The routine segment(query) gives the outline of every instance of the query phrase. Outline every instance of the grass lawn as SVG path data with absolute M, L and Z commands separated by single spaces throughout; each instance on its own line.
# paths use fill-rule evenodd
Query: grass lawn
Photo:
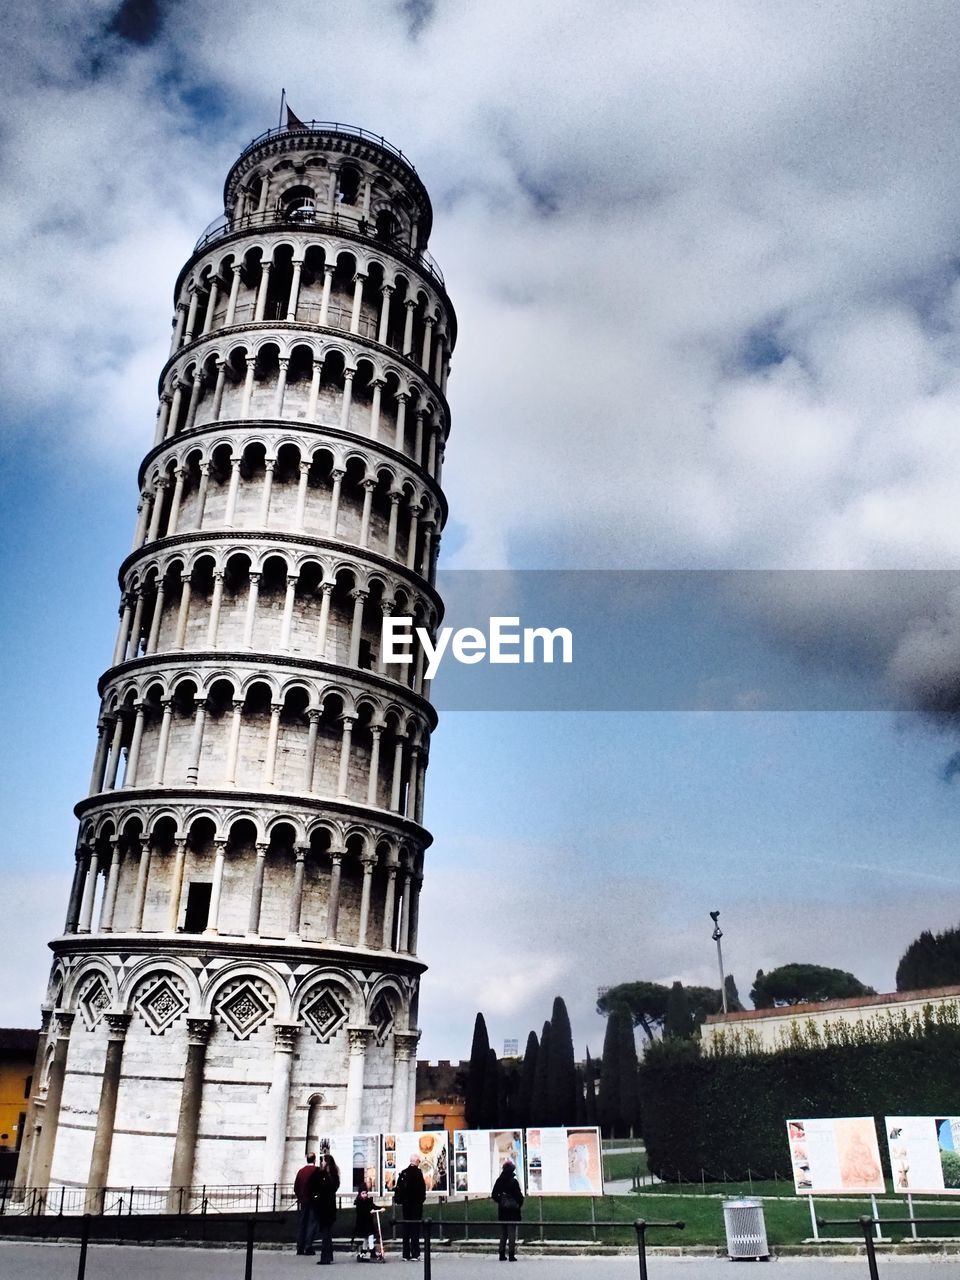
M 642 1175 L 646 1175 L 648 1170 L 645 1152 L 610 1152 L 603 1150 L 603 1164 L 604 1178 L 608 1180 L 630 1178 L 638 1168 Z
M 725 1245 L 722 1199 L 716 1195 L 679 1195 L 668 1190 L 649 1194 L 596 1197 L 527 1197 L 519 1237 L 532 1243 L 539 1239 L 541 1217 L 546 1240 L 576 1240 L 625 1245 L 635 1243 L 636 1236 L 631 1223 L 638 1217 L 651 1221 L 685 1221 L 683 1231 L 650 1228 L 647 1242 L 652 1246 Z M 481 1198 L 438 1205 L 432 1214 L 438 1235 L 456 1239 L 491 1238 L 495 1233 L 496 1207 L 490 1200 Z M 812 1235 L 807 1199 L 785 1198 L 763 1202 L 769 1244 L 774 1245 L 798 1244 Z M 872 1212 L 869 1200 L 849 1199 L 816 1200 L 817 1211 L 820 1217 L 853 1219 Z M 960 1204 L 927 1204 L 915 1199 L 913 1208 L 918 1216 L 943 1217 L 960 1216 Z M 880 1202 L 880 1217 L 906 1217 L 906 1202 L 892 1199 Z M 822 1238 L 861 1237 L 859 1226 L 820 1229 Z M 938 1228 L 917 1228 L 922 1235 L 960 1235 L 958 1226 Z M 895 1240 L 909 1238 L 908 1226 L 886 1228 L 882 1234 Z M 613 1222 L 612 1228 L 597 1224 Z

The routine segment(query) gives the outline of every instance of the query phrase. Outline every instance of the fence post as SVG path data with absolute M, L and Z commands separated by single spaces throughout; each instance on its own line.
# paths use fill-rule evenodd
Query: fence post
M 61 1191 L 60 1196 L 58 1216 L 63 1216 L 64 1208 L 65 1187 L 61 1185 Z
M 872 1217 L 865 1215 L 860 1217 L 860 1221 L 864 1236 L 870 1280 L 879 1280 L 874 1240 L 872 1232 L 874 1221 Z
M 543 1208 L 543 1197 L 542 1194 L 538 1197 L 538 1211 L 539 1233 L 539 1238 L 541 1245 L 544 1241 Z
M 9 1183 L 5 1181 L 3 1185 L 2 1199 L 0 1199 L 0 1216 L 4 1215 L 9 1186 Z
M 130 1194 L 128 1204 L 128 1216 L 132 1215 L 133 1210 L 134 1188 L 132 1185 L 130 1188 Z
M 637 1236 L 640 1280 L 648 1280 L 648 1276 L 645 1249 L 645 1238 L 646 1222 L 642 1219 L 637 1219 L 634 1223 Z
M 592 1239 L 595 1243 L 597 1239 L 596 1216 L 596 1208 L 595 1197 L 591 1195 L 590 1200 L 591 1226 Z
M 260 1188 L 260 1184 L 257 1184 L 255 1188 L 255 1204 L 254 1209 L 255 1213 L 259 1212 L 259 1204 Z
M 914 1219 L 914 1210 L 912 1198 L 912 1194 L 908 1192 L 907 1197 L 908 1213 L 911 1220 L 911 1232 L 914 1240 L 918 1239 L 917 1226 L 916 1222 Z
M 244 1280 L 252 1280 L 255 1221 L 253 1218 L 247 1220 L 246 1252 L 245 1261 Z
M 90 1214 L 84 1214 L 82 1219 L 80 1243 L 80 1250 L 76 1280 L 84 1280 L 86 1268 L 86 1263 L 90 1224 Z
M 424 1241 L 423 1260 L 423 1270 L 424 1280 L 431 1280 L 431 1246 L 432 1222 L 429 1218 L 423 1220 L 423 1237 Z
M 273 1212 L 275 1213 L 277 1210 L 277 1183 L 273 1183 Z

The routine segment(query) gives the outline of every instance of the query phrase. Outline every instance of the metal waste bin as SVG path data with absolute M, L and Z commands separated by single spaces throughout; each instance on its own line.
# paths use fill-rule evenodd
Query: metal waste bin
M 723 1208 L 728 1256 L 732 1259 L 765 1259 L 769 1257 L 763 1205 L 759 1199 L 743 1198 L 723 1201 Z

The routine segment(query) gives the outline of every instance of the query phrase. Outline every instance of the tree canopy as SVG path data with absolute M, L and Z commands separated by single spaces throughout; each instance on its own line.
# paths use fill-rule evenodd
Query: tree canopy
M 812 964 L 790 963 L 765 973 L 759 969 L 750 996 L 756 1008 L 767 1008 L 876 994 L 874 990 L 864 984 L 851 973 L 837 969 Z
M 936 934 L 926 929 L 909 945 L 901 958 L 896 971 L 896 985 L 898 991 L 904 991 L 960 984 L 960 928 L 952 928 Z
M 597 1001 L 597 1012 L 608 1017 L 615 1007 L 626 1008 L 635 1026 L 641 1028 L 649 1041 L 654 1041 L 664 1029 L 671 989 L 667 985 L 646 981 L 619 984 L 606 989 Z M 703 986 L 686 986 L 681 989 L 695 1027 L 701 1025 L 706 1016 L 721 1012 L 722 1002 L 720 989 Z M 731 975 L 727 980 L 736 996 L 736 986 Z M 735 1006 L 731 1005 L 731 1009 L 741 1007 L 738 998 Z

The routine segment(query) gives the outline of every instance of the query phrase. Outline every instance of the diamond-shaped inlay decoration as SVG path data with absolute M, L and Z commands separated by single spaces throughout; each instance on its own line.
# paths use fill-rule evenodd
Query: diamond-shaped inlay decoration
M 376 999 L 372 1012 L 371 1021 L 376 1041 L 380 1046 L 384 1044 L 392 1029 L 394 1020 L 392 1007 L 386 997 L 382 995 Z
M 348 1015 L 347 1009 L 338 993 L 332 987 L 322 987 L 309 998 L 302 1010 L 302 1018 L 321 1043 L 326 1043 L 346 1023 Z
M 271 1016 L 272 1008 L 265 997 L 251 981 L 244 981 L 237 986 L 230 989 L 217 1003 L 215 1011 L 237 1039 L 246 1039 Z
M 79 998 L 78 1003 L 84 1023 L 91 1030 L 100 1022 L 111 1004 L 110 994 L 102 976 L 97 975 L 86 987 L 83 993 Z
M 145 988 L 135 1001 L 134 1006 L 143 1018 L 152 1034 L 161 1035 L 184 1013 L 188 1006 L 188 1001 L 183 991 L 168 977 L 164 975 Z

